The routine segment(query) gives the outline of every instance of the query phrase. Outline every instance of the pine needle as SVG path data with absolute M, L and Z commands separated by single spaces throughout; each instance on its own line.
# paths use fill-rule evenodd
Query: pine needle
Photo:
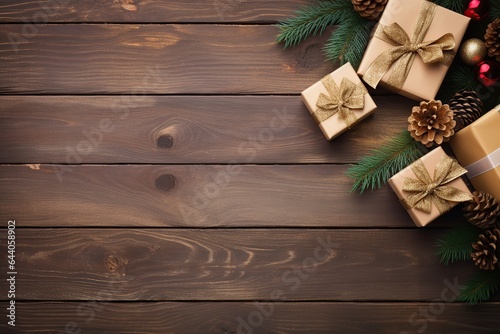
M 477 228 L 470 224 L 467 224 L 462 226 L 456 227 L 449 230 L 437 240 L 437 245 L 438 249 L 437 253 L 440 257 L 442 263 L 446 265 L 459 261 L 469 260 L 472 252 L 473 251 L 472 244 L 477 241 L 480 233 Z
M 356 70 L 360 63 L 367 45 L 370 38 L 370 34 L 375 24 L 371 21 L 365 19 L 358 15 L 354 15 L 338 26 L 324 47 L 325 54 L 329 60 L 340 60 L 341 66 L 349 61 Z
M 438 99 L 445 101 L 449 101 L 453 97 L 455 93 L 464 90 L 475 90 L 479 87 L 482 87 L 479 82 L 475 78 L 474 67 L 466 65 L 457 59 L 455 59 L 445 78 L 437 95 Z
M 495 85 L 488 87 L 484 87 L 476 78 L 474 67 L 466 65 L 456 59 L 449 70 L 436 97 L 444 102 L 448 102 L 453 97 L 455 93 L 464 90 L 473 90 L 480 94 L 484 107 L 484 111 L 486 112 L 490 110 L 500 103 L 500 85 Z
M 495 19 L 500 17 L 500 2 L 498 1 L 491 1 L 490 5 L 491 7 L 490 12 L 490 16 L 492 22 Z
M 469 279 L 466 283 L 465 288 L 461 292 L 457 300 L 462 302 L 466 302 L 472 305 L 478 304 L 478 303 L 489 300 L 496 292 L 500 290 L 500 269 L 492 270 L 494 271 L 480 270 L 478 269 Z
M 280 31 L 277 37 L 277 42 L 284 42 L 284 48 L 295 46 L 308 37 L 322 34 L 327 26 L 342 23 L 350 16 L 357 14 L 352 8 L 352 4 L 350 0 L 330 0 L 322 2 L 300 9 L 295 13 L 295 17 L 290 18 L 277 24 Z
M 466 7 L 466 2 L 463 0 L 433 0 L 433 2 L 440 6 L 447 8 L 461 14 L 463 13 Z
M 392 138 L 379 148 L 372 151 L 370 156 L 363 157 L 358 164 L 351 167 L 347 170 L 347 175 L 354 179 L 355 181 L 350 191 L 358 191 L 362 193 L 368 189 L 373 190 L 377 188 L 381 188 L 387 181 L 392 176 L 419 158 L 424 155 L 423 146 L 412 138 L 408 131 L 404 131 Z

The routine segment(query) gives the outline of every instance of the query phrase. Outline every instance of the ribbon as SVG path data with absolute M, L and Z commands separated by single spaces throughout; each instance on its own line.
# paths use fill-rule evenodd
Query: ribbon
M 375 33 L 375 37 L 394 46 L 379 55 L 372 63 L 363 76 L 363 80 L 374 89 L 391 67 L 393 70 L 387 82 L 388 85 L 398 90 L 402 88 L 412 66 L 417 54 L 420 56 L 425 64 L 439 63 L 447 65 L 450 65 L 454 55 L 455 42 L 453 34 L 448 33 L 435 40 L 429 41 L 423 41 L 426 34 L 433 20 L 437 5 L 428 1 L 424 1 L 421 8 L 411 39 L 399 24 L 395 22 L 387 26 L 379 25 Z
M 489 171 L 500 166 L 500 146 L 492 152 L 488 154 L 483 158 L 467 166 L 466 168 L 468 171 L 467 176 L 471 179 Z M 500 105 L 498 105 L 492 109 L 497 111 L 498 115 L 500 115 Z
M 321 81 L 328 93 L 328 95 L 321 93 L 316 103 L 317 109 L 312 114 L 313 117 L 317 124 L 318 124 L 338 113 L 345 123 L 349 127 L 356 123 L 357 119 L 351 109 L 363 109 L 364 105 L 365 95 L 367 91 L 363 84 L 360 82 L 356 84 L 346 78 L 343 78 L 339 88 L 337 85 L 331 76 L 332 75 L 326 75 Z
M 434 181 L 430 176 L 422 161 L 420 159 L 414 162 L 410 167 L 417 178 L 415 179 L 406 177 L 403 185 L 402 190 L 409 193 L 406 198 L 401 199 L 403 204 L 407 210 L 414 208 L 422 211 L 428 214 L 431 212 L 433 203 L 441 214 L 451 209 L 450 202 L 464 202 L 472 199 L 470 194 L 459 189 L 445 185 L 458 178 L 468 171 L 462 167 L 453 159 L 444 155 L 434 169 Z
M 471 164 L 466 167 L 468 171 L 467 176 L 471 179 L 482 174 L 487 172 L 499 166 L 500 166 L 500 148 L 498 148 L 483 158 Z

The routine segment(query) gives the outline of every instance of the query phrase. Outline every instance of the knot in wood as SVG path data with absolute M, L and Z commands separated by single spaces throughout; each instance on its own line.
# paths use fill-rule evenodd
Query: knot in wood
M 118 257 L 112 254 L 113 255 L 109 255 L 105 261 L 105 265 L 108 271 L 112 272 L 116 271 L 120 264 L 120 261 Z
M 160 190 L 164 191 L 168 191 L 174 188 L 176 184 L 176 179 L 174 175 L 170 174 L 164 174 L 162 175 L 161 175 L 157 178 L 155 183 L 157 188 Z
M 173 145 L 173 137 L 169 135 L 161 135 L 157 140 L 157 146 L 160 148 L 171 148 Z

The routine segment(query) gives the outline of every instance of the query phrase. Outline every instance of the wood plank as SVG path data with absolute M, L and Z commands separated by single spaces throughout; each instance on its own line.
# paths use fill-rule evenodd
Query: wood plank
M 437 301 L 433 303 L 333 303 L 329 302 L 313 303 L 291 302 L 293 303 L 269 302 L 243 303 L 239 302 L 203 302 L 199 303 L 161 302 L 142 303 L 72 302 L 61 303 L 51 302 L 16 303 L 17 316 L 16 329 L 25 333 L 57 333 L 66 332 L 68 327 L 74 333 L 79 329 L 84 333 L 181 333 L 195 333 L 220 334 L 239 333 L 243 334 L 258 333 L 345 333 L 356 334 L 377 333 L 394 334 L 423 332 L 440 334 L 445 333 L 467 334 L 494 333 L 500 326 L 500 303 L 489 303 L 473 307 L 462 304 L 444 304 Z M 4 321 L 0 326 L 4 333 L 17 333 L 14 331 L 10 332 Z M 7 303 L 0 303 L 3 313 Z
M 239 163 L 337 163 L 354 162 L 374 148 L 379 146 L 384 136 L 393 134 L 406 126 L 406 118 L 415 102 L 398 96 L 375 97 L 378 108 L 375 114 L 331 142 L 327 141 L 298 96 L 142 96 L 137 99 L 126 96 L 0 96 L 0 163 L 228 163 L 232 161 Z
M 283 300 L 302 301 L 424 301 L 438 299 L 449 281 L 456 285 L 464 284 L 474 266 L 472 262 L 449 266 L 441 265 L 435 253 L 435 239 L 442 231 L 430 230 L 371 230 L 279 229 L 37 229 L 17 228 L 16 233 L 16 300 L 148 300 L 165 301 L 188 300 L 264 300 L 275 299 L 278 293 Z M 7 272 L 7 261 L 1 261 L 0 266 L 1 272 Z M 2 247 L 6 247 L 5 234 L 2 234 Z
M 100 166 L 23 165 L 19 166 L 0 166 L 0 210 L 5 219 L 16 218 L 21 226 L 98 226 L 179 227 L 249 226 L 270 227 L 276 226 L 331 227 L 399 227 L 414 228 L 415 226 L 393 193 L 386 187 L 380 190 L 362 195 L 349 192 L 352 182 L 345 174 L 347 166 L 331 165 L 273 165 L 247 166 L 225 165 L 188 165 L 180 166 L 122 165 Z M 446 215 L 430 226 L 455 225 L 459 219 L 460 212 L 456 210 L 451 214 Z M 61 182 L 56 175 L 62 175 Z
M 289 16 L 298 8 L 310 4 L 308 0 L 290 0 L 286 1 L 272 0 L 213 0 L 209 1 L 189 0 L 171 0 L 167 1 L 157 0 L 122 0 L 106 1 L 80 0 L 76 1 L 64 0 L 38 0 L 32 1 L 22 0 L 3 0 L 0 6 L 0 22 L 72 22 L 114 22 L 118 23 L 125 22 L 154 22 L 159 23 L 190 22 L 250 22 L 254 23 L 273 22 L 284 19 Z
M 292 50 L 283 50 L 283 46 L 275 43 L 277 28 L 273 26 L 255 25 L 96 25 L 88 24 L 66 25 L 44 25 L 31 34 L 23 33 L 24 25 L 16 24 L 0 25 L 0 77 L 0 93 L 51 94 L 129 94 L 142 95 L 147 93 L 164 94 L 276 94 L 299 93 L 334 69 L 334 64 L 326 61 L 321 49 L 329 34 L 309 40 Z

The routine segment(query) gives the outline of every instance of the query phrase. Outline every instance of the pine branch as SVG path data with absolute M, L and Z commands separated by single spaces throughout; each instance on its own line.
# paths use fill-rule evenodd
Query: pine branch
M 350 0 L 331 0 L 322 2 L 297 10 L 295 16 L 277 24 L 280 31 L 277 37 L 277 42 L 285 42 L 285 48 L 297 45 L 308 37 L 323 33 L 327 26 L 343 22 L 350 16 L 356 13 L 353 9 L 352 4 Z
M 466 283 L 465 288 L 461 292 L 457 300 L 462 302 L 466 302 L 472 305 L 478 304 L 478 303 L 489 300 L 496 292 L 500 290 L 500 269 L 492 270 L 494 271 L 480 270 L 478 269 L 469 279 Z
M 456 92 L 464 90 L 477 90 L 478 87 L 484 88 L 476 79 L 475 71 L 473 66 L 469 66 L 462 63 L 456 56 L 455 60 L 450 67 L 437 95 L 437 98 L 445 102 L 449 101 L 453 97 Z
M 463 0 L 433 0 L 433 2 L 440 6 L 447 8 L 461 14 L 465 11 L 466 6 L 466 2 Z
M 441 262 L 447 265 L 459 261 L 469 260 L 472 252 L 473 251 L 472 244 L 477 241 L 480 233 L 478 229 L 470 224 L 467 224 L 462 226 L 456 227 L 449 230 L 437 240 L 437 245 L 438 249 L 437 254 L 441 257 Z
M 349 19 L 345 20 L 334 32 L 324 47 L 325 54 L 329 60 L 340 60 L 341 66 L 349 61 L 356 70 L 360 63 L 367 45 L 370 38 L 370 34 L 375 23 L 372 21 L 367 20 L 358 15 L 352 15 Z
M 500 103 L 500 85 L 495 85 L 488 87 L 483 86 L 476 78 L 474 67 L 466 65 L 459 60 L 456 59 L 449 70 L 436 97 L 446 103 L 453 97 L 456 92 L 463 90 L 473 90 L 480 94 L 484 107 L 484 111 L 486 112 L 490 110 Z
M 490 4 L 491 7 L 490 12 L 490 18 L 492 22 L 495 19 L 500 17 L 500 2 L 498 1 L 491 1 Z
M 358 164 L 351 167 L 347 170 L 347 175 L 354 179 L 355 181 L 350 191 L 358 191 L 362 193 L 368 189 L 372 190 L 382 187 L 387 181 L 392 176 L 419 158 L 424 155 L 423 146 L 412 138 L 408 131 L 404 131 L 392 138 L 378 149 L 373 150 L 370 156 L 363 157 Z

